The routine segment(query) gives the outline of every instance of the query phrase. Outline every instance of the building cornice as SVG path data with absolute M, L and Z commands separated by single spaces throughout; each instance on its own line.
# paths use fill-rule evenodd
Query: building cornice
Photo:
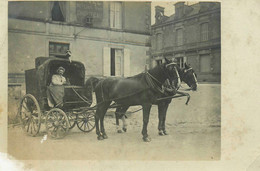
M 22 18 L 14 18 L 9 16 L 9 19 L 19 20 L 23 20 L 31 22 L 38 22 L 46 24 L 55 24 L 67 26 L 82 27 L 88 29 L 97 29 L 111 31 L 120 32 L 136 34 L 145 35 L 151 36 L 151 32 L 144 31 L 140 31 L 125 29 L 118 29 L 106 27 L 90 26 L 86 26 L 83 24 L 77 23 L 71 22 L 73 23 L 67 22 L 62 22 L 52 21 L 48 21 L 41 19 Z
M 101 38 L 97 37 L 85 36 L 78 35 L 76 39 L 86 40 L 97 41 L 113 43 L 123 44 L 128 45 L 141 46 L 149 47 L 151 46 L 146 43 L 140 42 L 125 41 L 127 40 L 120 41 L 107 38 Z M 72 40 L 76 38 L 72 35 L 60 34 L 58 35 L 54 33 L 48 33 L 50 34 L 37 32 L 21 30 L 12 29 L 8 29 L 8 32 L 12 33 L 16 33 L 32 35 L 36 35 L 48 37 L 54 38 L 52 37 L 57 37 L 65 39 Z
M 214 39 L 207 42 L 203 42 L 187 44 L 182 46 L 176 47 L 168 47 L 161 50 L 151 50 L 151 56 L 163 56 L 163 55 L 179 53 L 184 52 L 189 52 L 201 50 L 206 49 L 212 49 L 221 48 L 220 39 Z
M 158 28 L 169 25 L 174 24 L 185 21 L 191 19 L 203 16 L 208 15 L 215 13 L 220 12 L 220 8 L 219 8 L 217 9 L 216 9 L 209 11 L 201 13 L 196 14 L 191 16 L 185 17 L 178 19 L 174 19 L 170 21 L 166 22 L 163 22 L 159 24 L 155 24 L 151 26 L 151 28 L 152 30 Z

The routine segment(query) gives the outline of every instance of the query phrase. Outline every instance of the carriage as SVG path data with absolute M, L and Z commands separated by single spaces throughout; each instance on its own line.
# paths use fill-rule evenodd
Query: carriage
M 18 113 L 20 117 L 23 128 L 26 133 L 31 136 L 35 136 L 40 132 L 41 124 L 45 124 L 47 133 L 53 138 L 63 138 L 68 132 L 71 129 L 76 125 L 82 132 L 91 132 L 95 127 L 95 108 L 90 107 L 91 103 L 88 99 L 92 94 L 84 84 L 85 80 L 85 66 L 80 62 L 67 59 L 51 57 L 37 57 L 35 61 L 35 68 L 25 71 L 26 94 L 20 101 Z M 51 82 L 52 75 L 55 74 L 56 70 L 59 66 L 63 66 L 65 69 L 64 77 L 70 80 L 70 85 L 64 85 L 64 95 L 62 107 L 51 107 L 48 105 L 47 94 L 47 89 Z

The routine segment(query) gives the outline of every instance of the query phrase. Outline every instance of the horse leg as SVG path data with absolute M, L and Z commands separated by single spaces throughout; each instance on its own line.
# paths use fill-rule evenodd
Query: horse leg
M 99 113 L 100 109 L 99 106 L 96 111 L 95 119 L 95 123 L 97 138 L 99 140 L 103 140 L 103 138 L 99 130 L 99 124 L 100 116 L 99 115 L 100 111 Z
M 122 130 L 120 129 L 119 122 L 120 117 L 119 108 L 117 108 L 115 113 L 116 119 L 116 123 L 117 133 L 122 133 Z
M 164 113 L 163 115 L 164 109 L 165 107 L 164 102 L 162 102 L 158 104 L 158 120 L 159 118 L 158 129 L 159 133 L 158 134 L 162 136 L 164 135 L 163 132 L 163 119 Z
M 151 109 L 151 105 L 149 104 L 144 104 L 146 105 L 142 105 L 143 109 L 143 130 L 142 128 L 143 141 L 148 142 L 149 142 L 152 140 L 148 137 L 147 128 L 149 120 L 150 111 Z
M 108 137 L 105 132 L 104 123 L 104 117 L 111 102 L 104 102 L 103 107 L 103 109 L 100 114 L 101 114 L 100 119 L 100 124 L 102 136 L 104 139 L 107 139 Z
M 165 123 L 167 111 L 169 104 L 171 101 L 167 102 L 165 102 L 165 106 L 163 110 L 162 126 L 162 128 L 164 135 L 168 135 L 168 134 L 165 127 Z
M 127 107 L 119 107 L 117 108 L 115 113 L 116 117 L 117 132 L 120 133 L 122 133 L 124 131 L 125 133 L 127 130 L 127 125 L 125 119 L 125 114 L 127 110 L 129 107 L 130 106 L 125 106 Z M 123 126 L 121 130 L 120 126 L 119 119 L 121 119 L 123 123 Z M 122 129 L 124 130 L 122 132 Z

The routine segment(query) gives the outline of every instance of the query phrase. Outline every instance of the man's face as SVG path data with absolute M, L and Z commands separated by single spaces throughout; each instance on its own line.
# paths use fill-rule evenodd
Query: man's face
M 58 73 L 61 75 L 65 74 L 64 73 L 64 70 L 60 69 L 59 71 L 58 69 Z

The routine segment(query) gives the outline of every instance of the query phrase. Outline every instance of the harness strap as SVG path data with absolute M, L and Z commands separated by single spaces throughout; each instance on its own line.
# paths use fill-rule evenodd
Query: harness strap
M 72 89 L 79 98 L 90 105 L 93 104 L 89 102 L 88 99 L 84 99 L 72 86 Z M 85 98 L 86 98 L 86 97 L 85 96 Z
M 162 85 L 164 85 L 154 77 L 148 72 L 147 71 L 145 76 L 147 77 L 145 77 L 147 81 L 149 86 L 150 86 L 154 89 L 158 91 L 163 94 L 164 94 L 164 90 L 160 87 L 154 83 L 152 79 L 153 79 Z
M 179 73 L 176 67 L 174 67 L 177 75 L 178 81 L 177 85 L 177 89 L 179 89 L 181 85 L 181 81 L 180 78 Z

